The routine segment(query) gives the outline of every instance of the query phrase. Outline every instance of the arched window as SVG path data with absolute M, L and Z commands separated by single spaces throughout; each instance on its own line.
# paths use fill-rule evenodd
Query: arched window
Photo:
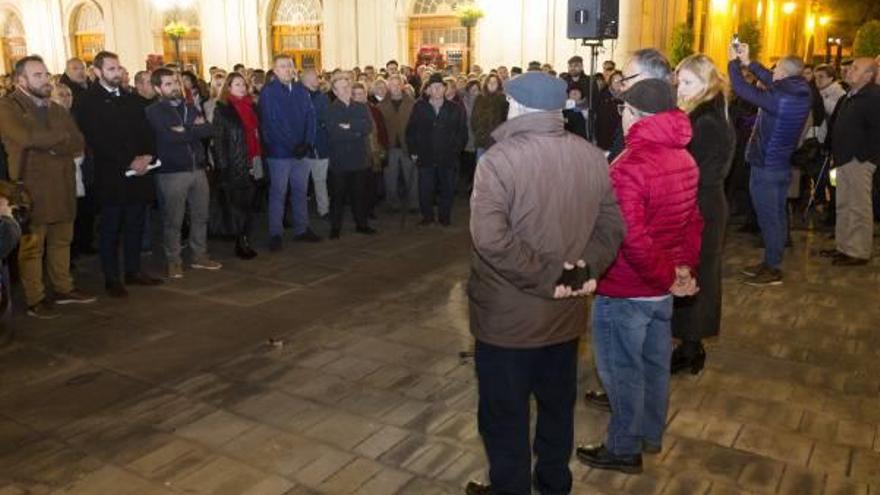
M 186 9 L 173 9 L 165 14 L 163 21 L 163 31 L 162 36 L 165 62 L 176 62 L 184 69 L 189 65 L 193 66 L 197 74 L 201 74 L 202 66 L 202 56 L 200 22 L 197 11 L 193 8 Z
M 73 17 L 73 27 L 72 25 L 74 51 L 76 56 L 88 63 L 92 61 L 97 53 L 104 49 L 105 40 L 103 15 L 99 7 L 93 1 L 88 1 L 77 8 Z
M 473 2 L 458 0 L 416 0 L 409 21 L 409 41 L 410 53 L 414 64 L 433 64 L 443 67 L 449 65 L 457 65 L 462 67 L 467 49 L 467 29 L 462 26 L 456 14 L 456 9 L 461 5 L 466 5 Z
M 24 28 L 20 18 L 12 10 L 4 10 L 0 12 L 0 40 L 2 40 L 2 55 L 4 72 L 8 74 L 12 72 L 17 61 L 27 55 L 27 48 Z
M 322 7 L 319 0 L 277 0 L 272 17 L 271 26 L 273 55 L 286 54 L 293 56 L 298 68 L 321 67 L 321 43 Z

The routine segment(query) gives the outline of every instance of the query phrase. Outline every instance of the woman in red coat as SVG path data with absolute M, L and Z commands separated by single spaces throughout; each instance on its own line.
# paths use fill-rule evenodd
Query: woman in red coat
M 598 373 L 609 398 L 612 413 L 605 445 L 578 447 L 577 457 L 590 467 L 636 473 L 642 472 L 642 452 L 660 452 L 667 411 L 670 362 L 672 349 L 671 324 L 674 297 L 696 293 L 695 271 L 698 264 L 703 223 L 697 204 L 698 168 L 686 147 L 692 136 L 690 121 L 685 113 L 677 109 L 674 89 L 665 81 L 652 79 L 638 82 L 622 95 L 622 120 L 626 143 L 625 151 L 611 165 L 610 176 L 626 226 L 626 235 L 616 259 L 599 282 L 592 310 L 592 335 Z

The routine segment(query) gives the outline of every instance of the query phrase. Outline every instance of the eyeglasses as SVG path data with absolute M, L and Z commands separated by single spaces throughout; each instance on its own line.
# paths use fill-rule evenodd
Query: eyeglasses
M 626 77 L 622 77 L 620 80 L 621 84 L 624 84 L 630 80 L 631 80 L 640 76 L 640 73 L 636 73 L 634 74 Z

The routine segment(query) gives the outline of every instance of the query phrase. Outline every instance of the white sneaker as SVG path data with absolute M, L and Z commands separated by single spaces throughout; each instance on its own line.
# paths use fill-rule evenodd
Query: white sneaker
M 222 264 L 208 258 L 205 258 L 194 262 L 190 265 L 194 269 L 211 270 L 218 270 L 222 268 Z

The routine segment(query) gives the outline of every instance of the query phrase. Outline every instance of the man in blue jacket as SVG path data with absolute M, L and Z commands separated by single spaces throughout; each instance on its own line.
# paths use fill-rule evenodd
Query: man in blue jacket
M 294 241 L 317 242 L 321 240 L 309 227 L 307 196 L 310 167 L 305 159 L 314 148 L 316 137 L 316 126 L 315 111 L 308 91 L 303 85 L 294 83 L 295 65 L 290 55 L 276 55 L 273 65 L 274 80 L 262 89 L 259 100 L 261 123 L 261 133 L 265 144 L 270 182 L 269 203 L 269 217 L 270 251 L 279 251 L 282 247 L 283 217 L 288 188 L 291 192 L 294 237 Z
M 812 93 L 809 85 L 802 75 L 804 63 L 799 57 L 791 56 L 780 59 L 772 72 L 756 62 L 751 62 L 747 43 L 730 47 L 729 75 L 733 89 L 737 96 L 759 107 L 759 112 L 746 153 L 746 158 L 751 167 L 750 191 L 765 247 L 764 261 L 741 271 L 747 277 L 746 283 L 753 286 L 773 286 L 782 284 L 782 273 L 781 268 L 787 232 L 786 199 L 792 176 L 790 160 L 792 154 L 798 146 L 812 107 Z M 756 76 L 766 89 L 750 85 L 743 76 L 741 70 L 743 64 Z
M 309 92 L 314 109 L 314 117 L 316 124 L 316 135 L 314 148 L 310 152 L 306 159 L 310 169 L 315 195 L 318 214 L 325 219 L 330 210 L 330 203 L 327 184 L 329 161 L 329 143 L 328 130 L 326 122 L 326 116 L 330 102 L 329 97 L 319 89 L 319 81 L 317 72 L 313 69 L 306 69 L 301 76 L 302 83 Z
M 206 158 L 202 140 L 212 136 L 212 128 L 194 105 L 185 101 L 178 75 L 165 67 L 152 72 L 151 81 L 161 99 L 146 108 L 146 116 L 154 132 L 158 158 L 162 164 L 156 171 L 156 184 L 160 199 L 163 221 L 163 242 L 168 265 L 168 278 L 178 279 L 183 277 L 180 236 L 186 208 L 190 209 L 190 226 L 189 243 L 193 258 L 191 267 L 196 269 L 219 270 L 223 265 L 207 257 L 207 225 L 209 213 L 209 184 L 205 170 Z

